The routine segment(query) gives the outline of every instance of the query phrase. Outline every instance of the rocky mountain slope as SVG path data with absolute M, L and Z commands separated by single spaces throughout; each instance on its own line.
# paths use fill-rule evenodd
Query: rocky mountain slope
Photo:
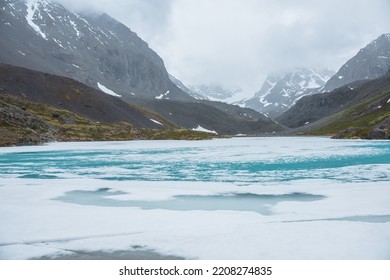
M 362 80 L 372 80 L 383 76 L 390 70 L 390 34 L 383 34 L 363 48 L 352 58 L 343 65 L 336 74 L 329 70 L 316 70 L 304 68 L 299 68 L 291 72 L 283 73 L 274 73 L 269 75 L 259 91 L 250 99 L 243 101 L 241 105 L 254 109 L 272 118 L 277 118 L 297 103 L 297 101 L 306 96 L 318 93 L 331 91 L 335 89 L 354 82 Z
M 157 114 L 148 116 L 140 110 L 116 97 L 111 96 L 69 78 L 49 74 L 4 64 L 0 64 L 0 88 L 5 94 L 25 99 L 32 102 L 53 106 L 70 111 L 92 121 L 110 123 L 126 122 L 137 127 L 146 128 L 161 128 L 163 127 L 150 119 L 156 119 L 162 122 Z
M 326 69 L 312 69 L 301 67 L 288 72 L 280 73 L 271 73 L 264 82 L 261 88 L 253 97 L 241 102 L 240 105 L 257 110 L 269 117 L 275 118 L 289 109 L 302 97 L 316 93 L 320 90 L 334 73 L 332 70 Z
M 141 129 L 124 122 L 112 124 L 108 123 L 97 123 L 67 110 L 44 104 L 31 102 L 25 99 L 11 96 L 0 90 L 0 147 L 5 146 L 35 144 L 54 141 L 118 141 L 140 139 L 179 139 L 192 140 L 209 139 L 216 136 L 211 134 L 202 132 L 179 129 Z
M 309 96 L 303 98 L 296 103 L 296 105 L 279 117 L 278 116 L 277 121 L 289 127 L 293 128 L 303 126 L 332 115 L 341 111 L 349 108 L 367 100 L 375 97 L 390 89 L 390 71 L 385 76 L 371 81 L 358 81 L 339 88 L 333 91 Z
M 169 77 L 172 82 L 180 89 L 186 93 L 190 96 L 191 96 L 196 99 L 207 99 L 202 95 L 198 94 L 195 92 L 191 90 L 181 81 L 175 77 L 173 75 L 169 74 Z
M 383 34 L 363 48 L 353 57 L 345 63 L 333 77 L 328 81 L 324 87 L 324 91 L 329 91 L 358 80 L 369 80 L 378 78 L 384 76 L 390 69 L 390 34 Z
M 333 77 L 323 86 L 324 93 L 305 97 L 301 99 L 290 109 L 277 118 L 277 121 L 289 127 L 300 127 L 308 124 L 341 111 L 380 94 L 390 88 L 389 76 L 390 66 L 390 34 L 383 34 L 359 51 L 354 57 L 347 61 Z M 333 88 L 331 92 L 326 91 Z
M 16 65 L 49 73 L 72 78 L 105 93 L 106 98 L 111 96 L 118 97 L 127 102 L 140 104 L 158 112 L 166 112 L 165 107 L 169 106 L 169 114 L 163 116 L 176 125 L 189 129 L 197 128 L 198 126 L 211 127 L 219 133 L 230 132 L 234 134 L 244 131 L 251 134 L 255 134 L 281 128 L 275 124 L 269 126 L 270 120 L 261 117 L 250 119 L 238 116 L 236 106 L 226 107 L 222 110 L 218 104 L 197 103 L 196 99 L 186 93 L 172 82 L 164 66 L 162 59 L 143 41 L 127 27 L 105 14 L 95 15 L 77 14 L 69 11 L 59 4 L 46 0 L 6 0 L 0 3 L 0 35 L 8 40 L 0 40 L 0 62 Z M 160 121 L 152 123 L 147 119 L 140 127 L 159 126 Z M 74 110 L 78 105 L 61 101 L 62 104 L 67 104 L 69 110 Z M 47 102 L 49 97 L 45 96 L 42 100 L 31 100 L 35 102 Z M 115 115 L 118 111 L 111 108 L 106 109 Z M 65 91 L 57 90 L 58 94 L 67 95 Z M 258 122 L 258 126 L 252 126 L 253 122 Z M 212 121 L 213 125 L 209 125 L 206 120 Z M 14 81 L 16 87 L 21 85 Z M 92 108 L 99 110 L 94 104 Z M 247 128 L 241 130 L 240 125 Z M 113 101 L 106 106 L 112 106 Z
M 315 129 L 311 129 L 305 133 L 307 134 L 316 135 L 332 135 L 336 138 L 351 138 L 374 139 L 390 139 L 390 90 L 388 90 L 371 98 L 369 98 L 335 114 L 330 117 Z
M 147 139 L 199 139 L 212 138 L 211 134 L 188 130 L 184 130 L 153 112 L 138 106 L 131 105 L 118 98 L 106 94 L 100 91 L 68 78 L 58 76 L 8 65 L 0 64 L 0 146 L 31 144 L 52 141 L 89 141 Z
M 47 0 L 2 0 L 0 4 L 0 32 L 2 40 L 0 40 L 0 62 L 72 78 L 94 88 L 103 90 L 104 92 L 118 96 L 132 95 L 140 97 L 186 100 L 194 99 L 172 84 L 161 58 L 142 40 L 128 28 L 106 14 L 77 14 L 66 9 L 60 4 Z

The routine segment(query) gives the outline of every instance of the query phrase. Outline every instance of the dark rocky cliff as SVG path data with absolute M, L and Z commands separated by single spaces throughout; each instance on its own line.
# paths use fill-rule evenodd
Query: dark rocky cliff
M 0 2 L 0 33 L 2 40 L 0 40 L 0 62 L 72 78 L 90 86 L 98 89 L 100 84 L 119 95 L 134 95 L 140 97 L 154 98 L 165 94 L 164 98 L 183 100 L 192 100 L 192 98 L 174 85 L 170 80 L 162 60 L 147 44 L 128 28 L 106 14 L 93 15 L 89 14 L 79 14 L 69 11 L 59 4 L 44 0 L 35 0 L 26 2 L 21 0 L 5 0 Z

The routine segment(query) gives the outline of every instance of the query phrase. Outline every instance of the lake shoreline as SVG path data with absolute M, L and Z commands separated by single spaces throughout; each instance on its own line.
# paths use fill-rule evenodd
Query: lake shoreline
M 60 143 L 77 143 L 100 142 L 104 143 L 111 142 L 122 142 L 145 141 L 151 140 L 168 141 L 174 140 L 183 141 L 195 141 L 208 140 L 219 139 L 242 138 L 265 138 L 276 137 L 280 138 L 297 137 L 297 138 L 302 137 L 309 138 L 313 137 L 317 137 L 332 138 L 332 135 L 313 135 L 281 134 L 273 134 L 269 134 L 253 135 L 219 135 L 217 136 L 213 134 L 209 136 L 213 137 L 197 138 L 180 139 L 174 138 L 166 138 L 162 139 L 158 138 L 140 138 L 132 139 L 114 140 L 116 139 L 110 140 L 111 139 L 103 140 L 83 140 L 71 139 L 64 141 L 52 141 L 30 142 L 26 141 L 19 144 L 14 144 L 6 145 L 0 142 L 0 148 L 17 147 L 39 146 L 47 144 Z M 361 139 L 364 140 L 370 140 L 368 139 Z M 355 137 L 350 139 L 356 139 Z M 377 140 L 382 140 L 381 138 Z

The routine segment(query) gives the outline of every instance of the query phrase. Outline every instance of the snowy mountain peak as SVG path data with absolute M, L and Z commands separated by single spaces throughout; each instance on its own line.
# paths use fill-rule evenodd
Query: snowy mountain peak
M 194 100 L 189 96 L 179 89 L 170 81 L 162 59 L 140 38 L 126 26 L 104 13 L 86 14 L 71 11 L 55 1 L 45 0 L 1 0 L 0 5 L 0 34 L 8 40 L 0 40 L 0 62 L 67 77 L 72 78 L 94 88 L 102 90 L 102 84 L 106 90 L 102 91 L 113 93 L 125 99 L 134 96 L 139 97 L 154 98 L 164 94 L 165 98 L 183 100 Z
M 241 99 L 238 95 L 243 91 L 239 88 L 229 89 L 223 86 L 216 84 L 200 84 L 198 85 L 193 85 L 189 86 L 189 89 L 193 92 L 203 97 L 203 99 L 207 99 L 213 101 L 217 101 L 229 103 L 233 103 Z
M 390 69 L 390 34 L 383 34 L 363 48 L 353 57 L 344 64 L 339 70 L 326 84 L 324 88 L 326 91 L 330 91 L 334 89 L 359 80 L 369 80 L 379 78 L 385 75 Z
M 388 34 L 383 34 L 376 39 L 369 43 L 366 47 L 362 49 L 363 51 L 366 50 L 377 51 L 382 52 L 387 50 L 388 44 L 390 44 L 390 33 Z
M 299 67 L 292 70 L 269 74 L 259 91 L 255 93 L 254 97 L 246 100 L 241 105 L 254 109 L 270 117 L 276 117 L 286 111 L 302 97 L 317 92 L 329 79 L 334 73 L 334 71 L 327 69 L 312 69 L 303 67 Z

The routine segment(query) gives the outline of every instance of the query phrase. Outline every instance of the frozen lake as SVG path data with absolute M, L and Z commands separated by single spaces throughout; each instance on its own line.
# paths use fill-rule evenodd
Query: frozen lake
M 116 252 L 145 254 L 153 258 L 175 257 L 191 259 L 390 259 L 390 141 L 334 140 L 318 137 L 271 137 L 267 138 L 240 138 L 199 141 L 143 141 L 121 142 L 55 143 L 39 146 L 0 148 L 0 259 L 57 258 L 71 258 L 77 255 L 100 254 L 105 258 L 111 258 Z

